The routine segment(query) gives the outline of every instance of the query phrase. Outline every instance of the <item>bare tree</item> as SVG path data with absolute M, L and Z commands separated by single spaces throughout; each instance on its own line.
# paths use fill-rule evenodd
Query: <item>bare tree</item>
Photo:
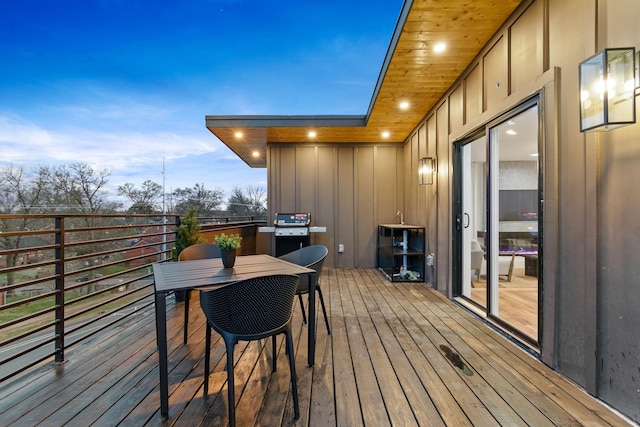
M 252 207 L 252 215 L 257 219 L 267 219 L 267 193 L 265 188 L 260 186 L 253 186 L 251 185 L 246 188 L 247 195 L 249 199 L 250 203 Z
M 16 213 L 30 214 L 31 213 L 39 213 L 42 207 L 42 198 L 47 189 L 47 181 L 40 172 L 29 176 L 22 167 L 6 166 L 0 168 L 0 212 L 7 214 Z
M 238 187 L 233 187 L 232 193 L 227 202 L 227 212 L 232 215 L 237 216 L 243 216 L 252 217 L 256 219 L 265 219 L 267 215 L 267 196 L 266 191 L 263 187 L 250 185 L 244 190 Z
M 162 186 L 150 180 L 146 180 L 142 184 L 140 189 L 135 188 L 135 185 L 131 183 L 125 183 L 124 185 L 118 186 L 118 194 L 126 197 L 134 203 L 128 210 L 133 213 L 153 213 L 153 212 L 157 206 L 158 201 L 161 197 L 163 193 Z
M 69 218 L 65 223 L 67 230 L 76 227 L 89 229 L 85 231 L 79 231 L 70 234 L 70 239 L 86 243 L 74 247 L 75 255 L 84 255 L 84 266 L 100 267 L 101 259 L 97 257 L 92 259 L 89 255 L 97 252 L 100 245 L 99 240 L 106 237 L 103 230 L 97 229 L 102 226 L 110 225 L 114 220 L 110 218 L 101 217 L 100 214 L 114 213 L 121 205 L 117 202 L 110 200 L 106 188 L 110 171 L 106 169 L 97 170 L 85 163 L 79 162 L 68 165 L 40 167 L 41 174 L 47 177 L 52 186 L 49 203 L 56 208 L 53 212 L 72 214 L 83 214 L 78 218 Z M 87 289 L 89 293 L 93 291 L 95 284 L 90 284 Z
M 67 165 L 41 167 L 41 174 L 48 178 L 53 187 L 50 204 L 57 207 L 58 211 L 65 213 L 95 214 L 102 213 L 111 213 L 118 207 L 118 203 L 109 200 L 105 188 L 108 183 L 108 178 L 111 173 L 108 169 L 97 170 L 85 163 L 80 162 Z
M 42 209 L 42 196 L 46 192 L 47 182 L 40 173 L 30 176 L 22 167 L 5 166 L 0 168 L 0 213 L 7 214 L 27 214 L 40 213 Z M 3 233 L 22 231 L 38 227 L 36 223 L 41 219 L 23 218 L 3 218 L 0 222 L 0 229 L 2 236 L 0 240 L 0 248 L 5 250 L 18 249 L 23 245 L 23 236 L 8 236 Z M 10 268 L 16 266 L 19 254 L 15 252 L 5 254 L 6 266 Z M 15 284 L 15 273 L 10 271 L 7 274 L 5 286 L 9 286 Z M 5 293 L 0 293 L 3 298 Z
M 223 201 L 223 197 L 224 193 L 222 189 L 218 188 L 211 190 L 206 189 L 203 184 L 200 183 L 191 188 L 178 188 L 172 192 L 172 197 L 175 201 L 175 212 L 184 215 L 190 210 L 196 208 L 199 214 L 203 216 L 209 216 L 214 214 L 220 207 Z

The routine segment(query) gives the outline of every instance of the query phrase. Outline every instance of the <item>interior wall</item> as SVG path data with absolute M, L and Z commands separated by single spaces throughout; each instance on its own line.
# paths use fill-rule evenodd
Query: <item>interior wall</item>
M 298 145 L 284 144 L 268 144 L 268 164 L 269 216 L 272 220 L 277 212 L 311 212 L 312 225 L 327 227 L 326 233 L 313 233 L 310 243 L 326 245 L 330 251 L 324 265 L 339 267 L 376 267 L 377 224 L 399 222 L 398 211 L 404 212 L 404 180 L 411 177 L 405 170 L 404 146 L 400 144 L 362 145 L 355 144 L 315 145 L 302 143 Z M 275 239 L 270 237 L 271 253 L 275 253 Z M 344 253 L 338 253 L 338 244 L 344 245 Z
M 538 168 L 537 161 L 500 161 L 499 166 L 499 188 L 502 190 L 521 190 L 538 189 Z

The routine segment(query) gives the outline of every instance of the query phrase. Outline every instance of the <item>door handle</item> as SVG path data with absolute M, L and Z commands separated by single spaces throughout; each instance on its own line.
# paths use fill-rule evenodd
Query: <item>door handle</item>
M 465 230 L 467 228 L 469 228 L 470 224 L 470 215 L 469 217 L 468 213 L 464 213 L 464 217 L 465 216 L 467 220 L 467 224 L 465 225 L 464 226 Z

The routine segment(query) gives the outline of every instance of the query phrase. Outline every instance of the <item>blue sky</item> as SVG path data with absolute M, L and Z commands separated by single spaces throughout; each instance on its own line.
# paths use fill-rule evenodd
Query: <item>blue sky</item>
M 137 185 L 148 179 L 162 184 L 162 165 L 164 157 L 166 190 L 203 183 L 208 188 L 220 187 L 228 193 L 233 186 L 266 185 L 266 169 L 251 169 L 205 128 L 205 114 L 365 114 L 402 5 L 402 0 L 178 0 L 22 0 L 0 2 L 0 164 L 26 165 L 73 163 L 80 161 L 111 170 L 110 189 L 129 181 Z

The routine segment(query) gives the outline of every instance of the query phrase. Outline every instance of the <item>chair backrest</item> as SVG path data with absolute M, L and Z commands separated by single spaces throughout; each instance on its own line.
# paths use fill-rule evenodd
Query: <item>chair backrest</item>
M 189 246 L 182 250 L 178 257 L 179 262 L 180 261 L 197 260 L 201 259 L 216 258 L 221 258 L 221 250 L 216 244 L 212 243 L 200 243 Z
M 228 285 L 200 292 L 200 304 L 211 326 L 220 333 L 250 336 L 261 335 L 280 328 L 287 324 L 292 316 L 293 304 L 299 278 L 295 275 L 271 275 L 235 282 Z
M 280 256 L 279 258 L 289 262 L 309 268 L 310 268 L 316 271 L 316 281 L 319 279 L 324 261 L 328 253 L 328 249 L 324 246 L 320 245 L 310 245 Z M 301 275 L 300 282 L 298 286 L 298 292 L 304 292 L 308 291 L 309 283 L 309 275 Z

